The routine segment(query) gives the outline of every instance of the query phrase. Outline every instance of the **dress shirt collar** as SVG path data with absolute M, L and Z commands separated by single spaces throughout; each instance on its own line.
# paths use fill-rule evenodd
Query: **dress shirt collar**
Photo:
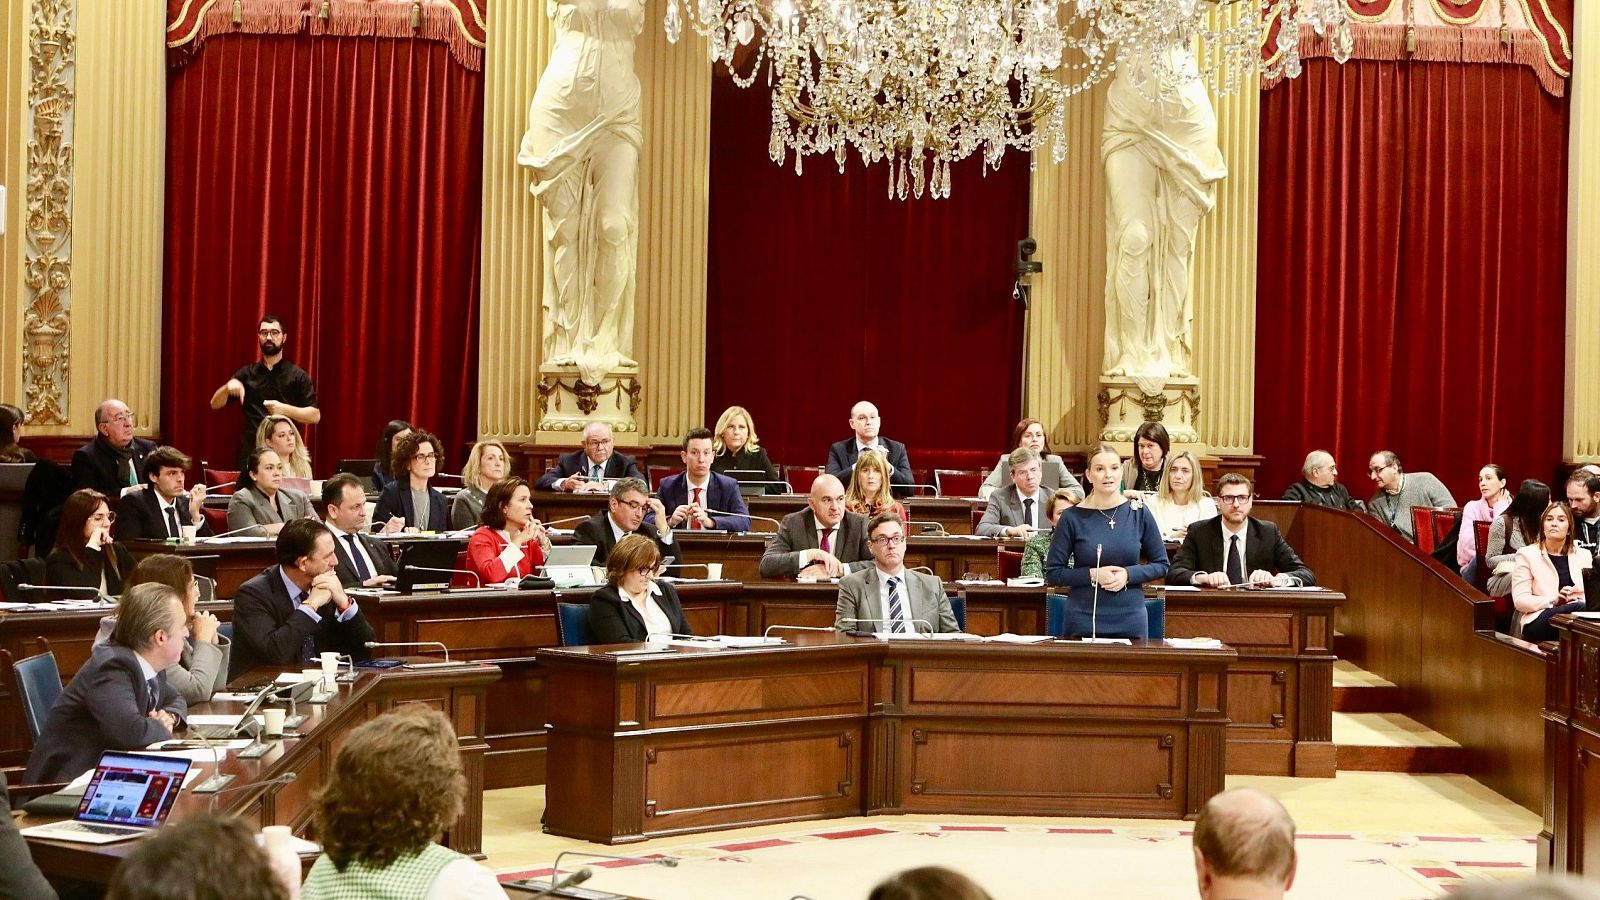
M 143 680 L 147 682 L 156 677 L 158 673 L 148 660 L 140 652 L 134 651 L 134 653 L 142 674 Z
M 609 511 L 605 515 L 606 521 L 612 532 L 614 541 L 618 541 L 629 533 L 623 529 L 614 519 L 611 515 Z
M 298 598 L 300 594 L 304 590 L 308 592 L 308 589 L 303 589 L 294 583 L 287 574 L 287 569 L 280 565 L 279 569 L 280 577 L 286 589 L 292 604 L 298 605 Z

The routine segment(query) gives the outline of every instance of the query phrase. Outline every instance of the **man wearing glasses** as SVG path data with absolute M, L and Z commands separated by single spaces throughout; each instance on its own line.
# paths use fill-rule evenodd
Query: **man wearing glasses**
M 1374 453 L 1369 462 L 1369 476 L 1379 489 L 1367 503 L 1368 511 L 1413 542 L 1415 542 L 1414 524 L 1411 510 L 1415 507 L 1456 507 L 1457 503 L 1446 487 L 1432 474 L 1425 472 L 1406 473 L 1394 451 L 1385 450 Z
M 955 633 L 961 631 L 941 581 L 937 576 L 907 569 L 903 566 L 906 540 L 903 521 L 895 513 L 879 513 L 868 522 L 868 543 L 875 563 L 871 566 L 851 573 L 839 581 L 835 628 L 842 631 L 905 633 Z
M 609 490 L 609 483 L 619 479 L 630 478 L 645 481 L 645 477 L 633 457 L 615 452 L 615 442 L 612 429 L 603 422 L 591 422 L 584 428 L 582 447 L 578 450 L 560 456 L 555 467 L 546 472 L 536 482 L 536 489 L 586 493 L 602 493 Z
M 1216 501 L 1221 515 L 1191 525 L 1181 546 L 1172 561 L 1166 580 L 1168 584 L 1215 588 L 1236 587 L 1294 587 L 1315 585 L 1315 577 L 1284 539 L 1277 525 L 1249 516 L 1253 501 L 1252 482 L 1242 474 L 1228 473 L 1218 479 Z
M 636 533 L 653 540 L 662 559 L 676 556 L 679 563 L 683 562 L 681 554 L 676 548 L 671 528 L 664 524 L 661 530 L 644 521 L 647 512 L 654 512 L 655 522 L 668 523 L 668 516 L 661 501 L 649 495 L 646 483 L 640 478 L 622 478 L 611 488 L 608 509 L 596 514 L 579 525 L 573 533 L 574 543 L 592 545 L 596 548 L 592 566 L 605 566 L 612 548 L 625 536 Z
M 95 415 L 97 437 L 76 450 L 70 463 L 75 489 L 91 488 L 111 498 L 113 506 L 118 498 L 142 489 L 145 481 L 145 459 L 156 447 L 154 442 L 134 437 L 134 415 L 123 401 L 108 398 L 97 409 Z
M 269 314 L 261 319 L 257 334 L 261 357 L 259 361 L 241 368 L 213 394 L 209 404 L 213 410 L 225 407 L 231 398 L 240 401 L 244 414 L 244 423 L 237 455 L 237 463 L 242 469 L 244 459 L 255 446 L 255 434 L 262 420 L 269 414 L 285 416 L 304 426 L 320 422 L 321 412 L 317 407 L 316 391 L 310 376 L 301 368 L 282 359 L 287 333 L 278 317 Z

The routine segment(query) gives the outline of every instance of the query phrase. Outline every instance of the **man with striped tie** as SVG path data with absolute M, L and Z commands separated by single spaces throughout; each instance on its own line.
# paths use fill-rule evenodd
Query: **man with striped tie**
M 903 521 L 895 513 L 880 513 L 868 522 L 868 544 L 874 560 L 873 565 L 845 576 L 839 583 L 835 628 L 844 631 L 907 633 L 954 633 L 960 630 L 940 578 L 933 575 L 905 569 L 904 562 L 906 535 Z

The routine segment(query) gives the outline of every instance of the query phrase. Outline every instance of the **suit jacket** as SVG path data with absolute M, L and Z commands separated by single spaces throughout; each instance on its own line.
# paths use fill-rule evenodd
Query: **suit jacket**
M 95 765 L 105 750 L 133 750 L 172 737 L 167 727 L 147 715 L 151 709 L 167 710 L 183 721 L 188 710 L 185 701 L 167 682 L 164 674 L 157 672 L 156 679 L 159 692 L 152 705 L 149 689 L 134 650 L 109 642 L 94 648 L 89 661 L 79 670 L 52 707 L 29 759 L 24 783 L 32 784 L 71 780 Z
M 556 466 L 548 471 L 537 480 L 536 488 L 540 490 L 558 490 L 556 486 L 559 481 L 574 475 L 587 476 L 590 470 L 590 463 L 584 451 L 580 449 L 560 456 Z M 603 474 L 606 479 L 635 478 L 648 482 L 633 457 L 615 452 L 607 459 Z
M 591 640 L 596 644 L 627 643 L 644 642 L 648 636 L 644 620 L 631 602 L 623 598 L 617 586 L 608 584 L 595 590 L 590 599 L 589 623 Z M 661 591 L 654 598 L 669 620 L 672 632 L 676 634 L 692 634 L 679 598 L 672 584 L 658 581 L 654 583 Z
M 485 525 L 477 527 L 467 543 L 467 561 L 465 567 L 478 575 L 480 585 L 500 584 L 512 579 L 520 579 L 532 574 L 534 569 L 544 564 L 544 552 L 540 542 L 531 540 L 521 547 L 522 556 L 509 571 L 500 557 L 511 543 L 498 530 Z
M 167 523 L 162 513 L 157 492 L 147 483 L 145 489 L 129 494 L 116 504 L 117 520 L 114 526 L 114 534 L 117 541 L 136 540 L 164 540 L 169 537 Z M 181 493 L 174 501 L 180 526 L 189 524 L 189 496 Z M 208 537 L 213 534 L 205 516 L 200 515 L 197 534 Z
M 577 544 L 592 544 L 597 548 L 591 566 L 604 566 L 616 541 L 609 519 L 609 510 L 603 510 L 581 523 L 574 531 L 573 542 Z M 676 556 L 678 564 L 685 562 L 682 551 L 675 540 L 671 543 L 662 542 L 657 528 L 645 521 L 636 532 L 654 541 L 663 559 L 669 556 Z
M 106 442 L 97 437 L 76 450 L 70 460 L 75 489 L 92 488 L 109 497 L 114 504 L 123 489 L 130 485 L 117 477 L 117 457 Z M 144 458 L 157 447 L 153 442 L 135 436 L 132 441 L 133 452 L 131 460 L 136 484 L 145 484 Z
M 708 509 L 736 512 L 742 515 L 712 515 L 714 528 L 730 531 L 748 531 L 750 526 L 747 506 L 737 482 L 733 478 L 711 472 L 702 505 Z M 677 473 L 662 480 L 657 494 L 669 516 L 674 509 L 689 502 L 689 491 L 686 474 Z M 690 528 L 686 520 L 677 527 L 681 530 Z
M 385 543 L 365 533 L 359 533 L 354 536 L 358 542 L 365 550 L 372 563 L 371 575 L 383 575 L 398 576 L 398 569 L 393 556 Z M 338 559 L 336 573 L 342 585 L 346 587 L 360 586 L 362 581 L 359 577 L 344 538 L 334 533 L 334 542 Z
M 299 518 L 315 518 L 315 512 L 307 495 L 292 488 L 280 487 L 277 499 L 282 511 L 281 516 L 270 501 L 256 488 L 252 486 L 237 490 L 230 498 L 228 508 L 228 531 L 234 531 L 254 525 L 258 526 L 289 521 Z M 264 528 L 256 528 L 250 531 L 240 533 L 253 536 L 268 537 Z
M 371 655 L 364 642 L 375 640 L 374 631 L 360 610 L 347 622 L 338 622 L 336 608 L 331 602 L 319 611 L 320 623 L 299 611 L 289 596 L 278 566 L 274 565 L 246 581 L 234 596 L 234 637 L 229 669 L 230 681 L 258 666 L 301 668 L 301 649 L 306 637 L 313 638 L 316 653 L 333 651 L 363 660 Z
M 853 435 L 848 439 L 831 444 L 826 472 L 840 478 L 848 488 L 852 471 L 858 457 L 857 438 Z M 878 444 L 887 450 L 888 458 L 892 470 L 891 483 L 907 485 L 914 483 L 905 444 L 880 436 L 876 439 Z
M 1515 553 L 1511 596 L 1517 612 L 1516 632 L 1520 634 L 1521 626 L 1533 620 L 1544 610 L 1564 602 L 1559 595 L 1559 575 L 1541 542 L 1524 547 Z M 1569 573 L 1576 591 L 1572 599 L 1586 601 L 1585 571 L 1593 568 L 1593 557 L 1587 549 L 1575 545 L 1568 557 Z
M 1246 520 L 1244 574 L 1247 579 L 1251 571 L 1261 570 L 1292 576 L 1306 586 L 1316 585 L 1315 575 L 1299 558 L 1284 538 L 1276 524 L 1251 517 Z M 1173 559 L 1166 580 L 1168 584 L 1189 585 L 1196 573 L 1224 571 L 1226 564 L 1223 537 L 1222 518 L 1218 516 L 1198 522 L 1188 527 L 1186 537 Z
M 845 619 L 882 619 L 886 613 L 880 600 L 880 580 L 882 576 L 874 564 L 862 570 L 851 573 L 839 581 L 835 628 L 844 631 L 886 631 L 889 627 L 883 623 L 847 623 Z M 939 633 L 953 633 L 961 631 L 940 578 L 921 572 L 904 569 L 906 596 L 910 600 L 909 615 L 911 619 L 927 622 Z M 921 627 L 913 623 L 914 630 Z
M 0 871 L 6 872 L 4 880 L 0 880 L 0 900 L 57 900 L 58 896 L 31 858 L 31 854 L 12 817 L 5 776 L 0 772 Z
M 820 549 L 815 515 L 809 507 L 785 516 L 776 535 L 768 541 L 759 565 L 760 575 L 764 578 L 795 578 L 801 569 L 800 560 L 803 550 Z M 831 541 L 834 556 L 844 563 L 847 570 L 855 571 L 874 563 L 866 542 L 866 517 L 846 511 Z
M 45 559 L 46 585 L 58 585 L 99 588 L 103 571 L 105 586 L 104 593 L 108 595 L 121 595 L 123 583 L 134 568 L 136 562 L 127 548 L 114 542 L 108 546 L 116 561 L 116 571 L 105 566 L 105 550 L 83 549 L 85 564 L 81 569 L 64 549 L 53 550 Z M 85 594 L 75 599 L 93 599 Z
M 990 495 L 987 508 L 975 532 L 978 536 L 993 537 L 1002 537 L 1004 528 L 1023 524 L 1024 518 L 1023 501 L 1015 484 L 1009 484 Z M 1034 517 L 1035 522 L 1042 530 L 1049 531 L 1048 507 L 1051 500 L 1051 492 L 1041 486 L 1039 502 L 1035 504 Z
M 408 482 L 396 481 L 383 488 L 376 503 L 372 516 L 372 530 L 376 532 L 393 516 L 402 516 L 407 527 L 417 527 L 414 500 Z M 442 493 L 430 486 L 428 490 L 429 508 L 427 530 L 437 532 L 451 531 L 447 502 Z

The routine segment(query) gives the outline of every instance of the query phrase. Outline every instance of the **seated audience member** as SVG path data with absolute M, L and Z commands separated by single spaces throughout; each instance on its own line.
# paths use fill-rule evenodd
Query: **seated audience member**
M 462 473 L 462 486 L 452 499 L 450 515 L 450 527 L 455 530 L 469 530 L 477 527 L 487 492 L 491 486 L 507 476 L 509 465 L 509 454 L 501 442 L 493 440 L 478 441 L 472 448 Z
M 712 431 L 704 428 L 694 428 L 686 434 L 680 454 L 685 466 L 684 472 L 665 477 L 659 486 L 658 495 L 663 507 L 671 511 L 666 521 L 669 527 L 693 530 L 712 529 L 743 532 L 750 529 L 747 507 L 738 484 L 733 478 L 711 471 L 714 454 Z
M 914 483 L 905 444 L 880 436 L 881 417 L 875 405 L 865 400 L 853 405 L 849 422 L 854 433 L 852 437 L 832 444 L 825 472 L 844 481 L 851 476 L 858 457 L 863 450 L 871 449 L 883 454 L 891 468 L 893 484 L 909 485 Z
M 1516 495 L 1503 514 L 1493 519 L 1484 551 L 1484 562 L 1490 569 L 1485 591 L 1492 597 L 1505 597 L 1511 594 L 1513 572 L 1516 552 L 1522 548 L 1537 543 L 1541 529 L 1540 519 L 1551 499 L 1550 489 L 1544 483 L 1534 479 L 1527 479 L 1522 482 Z
M 591 594 L 589 621 L 591 639 L 597 644 L 634 643 L 654 639 L 667 640 L 673 635 L 694 634 L 684 615 L 680 600 L 672 584 L 655 580 L 662 558 L 654 543 L 642 534 L 624 536 L 610 552 L 606 565 L 607 584 Z
M 317 659 L 321 652 L 338 652 L 360 660 L 370 657 L 365 642 L 375 640 L 374 632 L 354 599 L 347 596 L 334 571 L 337 561 L 332 533 L 319 521 L 298 518 L 285 524 L 276 538 L 275 550 L 278 563 L 246 581 L 236 592 L 234 600 L 234 644 L 230 661 L 230 679 L 261 666 L 298 669 L 307 661 Z
M 1565 486 L 1566 499 L 1576 518 L 1575 540 L 1593 553 L 1600 547 L 1600 478 L 1585 469 L 1576 470 L 1569 478 Z
M 1199 892 L 1203 900 L 1233 900 L 1237 898 L 1281 898 L 1290 890 L 1296 876 L 1297 856 L 1294 846 L 1296 831 L 1293 819 L 1276 799 L 1252 788 L 1238 788 L 1217 793 L 1203 806 L 1193 829 L 1193 850 Z
M 366 533 L 366 496 L 360 480 L 351 473 L 341 473 L 323 482 L 320 503 L 324 524 L 333 536 L 337 560 L 336 575 L 344 587 L 381 587 L 395 582 L 398 572 L 394 557 L 384 543 Z
M 781 483 L 777 467 L 758 443 L 759 439 L 748 411 L 739 406 L 730 406 L 721 415 L 717 421 L 713 443 L 714 457 L 711 466 L 711 471 L 732 477 L 741 482 L 768 482 L 759 493 L 770 494 L 782 494 L 786 491 Z
M 1456 507 L 1454 497 L 1435 476 L 1426 472 L 1405 473 L 1395 452 L 1384 450 L 1374 454 L 1369 463 L 1369 476 L 1379 488 L 1367 504 L 1368 511 L 1412 542 L 1416 540 L 1411 509 L 1415 507 Z
M 1501 466 L 1491 463 L 1481 468 L 1478 474 L 1479 499 L 1468 502 L 1464 507 L 1458 535 L 1456 557 L 1457 569 L 1468 581 L 1472 581 L 1478 552 L 1474 522 L 1491 522 L 1505 511 L 1513 497 L 1508 489 L 1505 471 Z
M 20 408 L 10 404 L 0 403 L 0 463 L 25 463 L 34 462 L 38 459 L 33 452 L 23 447 L 19 443 L 23 435 L 24 413 Z
M 943 585 L 938 577 L 905 568 L 903 564 L 906 540 L 903 522 L 892 513 L 881 513 L 868 522 L 868 541 L 874 561 L 872 565 L 851 573 L 840 579 L 834 628 L 843 631 L 914 633 L 920 632 L 955 633 L 960 630 Z
M 1124 468 L 1123 486 L 1124 492 L 1132 492 L 1135 497 L 1153 496 L 1159 489 L 1170 450 L 1170 438 L 1165 426 L 1158 422 L 1144 422 L 1135 432 L 1135 452 Z
M 76 450 L 71 458 L 71 469 L 75 488 L 91 488 L 111 498 L 119 498 L 132 490 L 138 490 L 144 482 L 144 458 L 157 447 L 153 442 L 134 436 L 134 415 L 121 400 L 108 399 L 97 408 L 94 419 L 98 436 Z
M 118 622 L 110 641 L 95 647 L 88 662 L 81 667 L 50 710 L 29 759 L 23 783 L 34 784 L 69 781 L 93 767 L 105 750 L 135 750 L 172 737 L 172 732 L 186 718 L 187 706 L 181 695 L 167 683 L 164 671 L 180 661 L 188 633 L 181 598 L 172 588 L 156 583 L 147 583 L 129 591 L 119 604 Z
M 1080 500 L 1083 494 L 1082 488 L 1076 478 L 1071 474 L 1060 456 L 1050 452 L 1044 427 L 1037 419 L 1025 418 L 1016 425 L 1013 431 L 1012 447 L 1016 449 L 1029 448 L 1039 454 L 1041 461 L 1041 486 L 1051 492 L 1063 488 L 1071 490 Z M 978 494 L 979 499 L 987 500 L 996 491 L 1010 484 L 1010 453 L 1003 455 L 980 486 Z
M 1011 484 L 989 496 L 987 509 L 976 529 L 976 535 L 987 537 L 1028 538 L 1036 532 L 1049 529 L 1053 524 L 1047 520 L 1045 505 L 1049 494 L 1042 486 L 1041 458 L 1038 452 L 1028 447 L 1022 447 L 1013 451 L 1006 459 L 1010 474 Z
M 202 513 L 206 490 L 203 484 L 197 484 L 185 492 L 186 471 L 192 466 L 192 460 L 174 448 L 163 446 L 155 449 L 146 457 L 146 485 L 144 490 L 127 494 L 118 503 L 115 530 L 116 540 L 162 540 L 182 537 L 182 526 L 196 526 L 198 535 L 209 536 L 212 532 Z
M 1315 450 L 1308 454 L 1302 467 L 1303 479 L 1287 488 L 1282 499 L 1301 503 L 1305 505 L 1315 505 L 1338 509 L 1365 511 L 1365 504 L 1351 497 L 1345 486 L 1338 482 L 1338 470 L 1333 456 L 1325 450 Z
M 1557 640 L 1557 632 L 1548 622 L 1553 616 L 1583 609 L 1585 605 L 1584 571 L 1593 568 L 1593 557 L 1588 550 L 1577 545 L 1574 539 L 1574 519 L 1571 509 L 1561 502 L 1552 502 L 1541 515 L 1540 540 L 1519 550 L 1515 556 L 1511 596 L 1518 614 L 1513 618 L 1513 635 L 1534 642 Z
M 395 481 L 395 477 L 389 470 L 390 462 L 400 443 L 412 430 L 411 424 L 404 420 L 394 419 L 387 423 L 374 452 L 375 459 L 372 477 L 374 489 L 379 492 Z
M 762 578 L 836 577 L 871 564 L 872 558 L 866 543 L 866 517 L 845 510 L 845 489 L 837 477 L 823 474 L 812 482 L 806 509 L 785 515 L 776 534 L 768 541 L 759 565 Z
M 234 817 L 209 815 L 170 824 L 137 843 L 131 853 L 116 867 L 106 896 L 107 900 L 292 900 L 299 896 L 299 880 L 287 884 L 274 869 L 267 854 L 257 842 L 253 827 Z
M 1043 578 L 1045 560 L 1048 554 L 1052 538 L 1052 531 L 1063 510 L 1073 507 L 1078 501 L 1078 495 L 1069 489 L 1062 488 L 1056 491 L 1051 497 L 1047 507 L 1047 518 L 1051 529 L 1040 531 L 1029 538 L 1025 546 L 1021 569 L 1021 576 Z
M 467 567 L 478 576 L 481 584 L 498 584 L 528 576 L 546 559 L 551 546 L 550 538 L 540 522 L 533 518 L 530 487 L 524 479 L 512 476 L 499 481 L 490 487 L 480 519 L 481 525 L 473 533 L 467 544 Z
M 901 872 L 879 883 L 870 894 L 868 900 L 993 900 L 990 895 L 969 878 L 953 870 L 937 866 L 925 866 Z
M 255 436 L 255 445 L 272 449 L 279 455 L 285 477 L 309 480 L 313 479 L 311 460 L 299 431 L 293 419 L 283 415 L 273 414 L 265 417 L 258 427 Z
M 584 428 L 582 448 L 560 456 L 555 467 L 546 472 L 536 482 L 537 489 L 570 492 L 600 493 L 608 490 L 607 482 L 630 478 L 647 481 L 633 457 L 615 452 L 615 440 L 611 427 L 603 422 L 591 422 Z
M 1253 499 L 1251 482 L 1243 475 L 1228 472 L 1219 479 L 1217 500 L 1221 515 L 1192 524 L 1172 561 L 1167 577 L 1168 584 L 1216 588 L 1248 584 L 1253 587 L 1315 585 L 1315 577 L 1284 539 L 1277 525 L 1250 516 Z
M 415 429 L 401 441 L 391 461 L 391 470 L 396 479 L 381 491 L 373 515 L 373 530 L 391 532 L 402 528 L 412 532 L 449 530 L 448 507 L 443 494 L 429 485 L 442 461 L 441 444 L 435 436 L 425 430 Z
M 124 546 L 113 541 L 111 531 L 117 516 L 110 510 L 106 496 L 91 489 L 79 489 L 69 496 L 62 509 L 54 548 L 46 558 L 46 584 L 53 585 L 95 588 L 108 596 L 122 593 L 124 579 L 134 566 L 133 556 Z
M 276 452 L 270 449 L 257 447 L 247 455 L 245 465 L 239 476 L 236 490 L 228 500 L 228 527 L 230 532 L 256 537 L 269 537 L 277 535 L 287 522 L 312 518 L 315 514 L 309 497 L 303 492 L 282 485 L 282 463 Z
M 1219 512 L 1217 505 L 1202 489 L 1200 465 L 1194 454 L 1185 450 L 1171 454 L 1156 494 L 1148 500 L 1164 539 L 1182 541 L 1190 525 L 1200 521 L 1215 518 Z
M 181 599 L 189 635 L 178 662 L 164 670 L 167 683 L 190 704 L 207 702 L 215 692 L 226 688 L 231 641 L 219 634 L 219 622 L 212 613 L 196 609 L 201 592 L 191 565 L 186 558 L 173 554 L 154 554 L 141 559 L 129 575 L 125 595 L 141 584 L 154 583 L 171 588 Z M 110 640 L 115 630 L 118 615 L 103 616 L 93 645 L 98 646 Z
M 1506 881 L 1468 882 L 1452 888 L 1448 896 L 1453 900 L 1600 900 L 1600 888 L 1576 876 L 1560 875 L 1540 875 Z
M 4 772 L 0 770 L 0 874 L 0 896 L 8 900 L 57 900 L 57 894 L 33 860 L 30 851 L 13 818 L 7 789 L 8 785 Z
M 895 499 L 890 492 L 892 469 L 882 453 L 863 453 L 857 457 L 851 473 L 845 503 L 847 509 L 868 519 L 881 513 L 893 513 L 906 522 L 909 517 L 904 504 Z
M 454 900 L 503 900 L 505 893 L 490 870 L 438 843 L 445 829 L 454 824 L 463 811 L 467 786 L 453 725 L 443 713 L 419 704 L 404 704 L 353 729 L 334 759 L 328 785 L 313 803 L 313 824 L 324 851 L 314 864 L 301 889 L 302 900 L 341 900 L 345 898 L 450 898 Z
M 650 496 L 645 480 L 631 477 L 618 480 L 611 489 L 607 509 L 599 512 L 578 525 L 573 534 L 574 543 L 592 545 L 596 548 L 592 565 L 605 566 L 610 551 L 623 536 L 635 533 L 642 534 L 654 541 L 662 557 L 677 556 L 678 563 L 684 561 L 677 550 L 670 525 L 659 529 L 644 520 L 648 511 L 653 511 L 655 522 L 666 523 L 669 519 L 660 499 Z

